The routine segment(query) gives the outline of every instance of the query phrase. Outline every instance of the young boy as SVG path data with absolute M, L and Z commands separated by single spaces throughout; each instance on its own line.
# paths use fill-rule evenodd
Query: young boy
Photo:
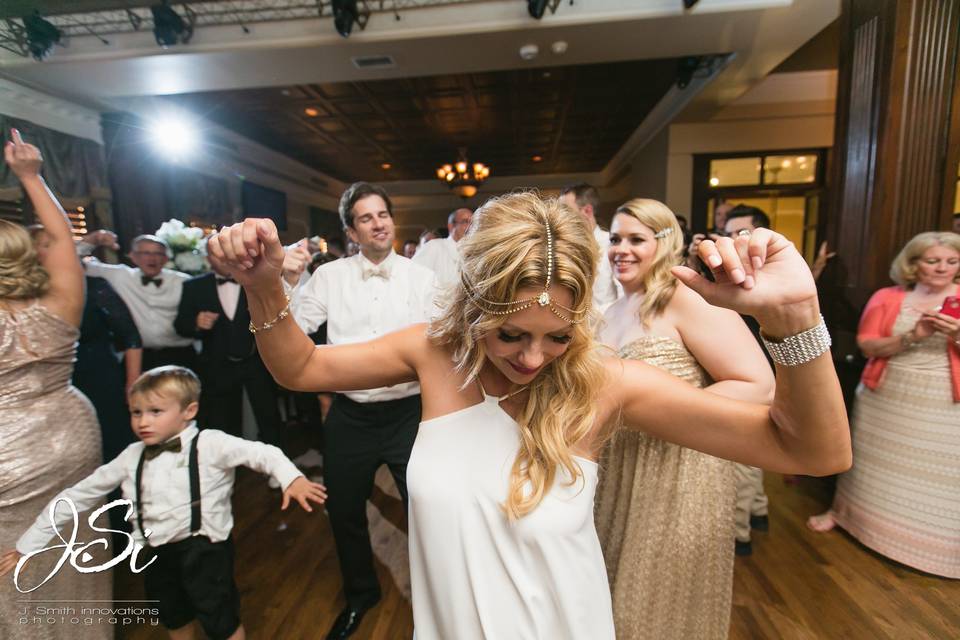
M 325 486 L 308 481 L 278 448 L 237 438 L 218 430 L 198 431 L 194 419 L 198 409 L 201 382 L 191 370 L 176 366 L 164 366 L 147 371 L 130 387 L 129 398 L 132 430 L 141 441 L 128 446 L 119 456 L 53 499 L 70 498 L 80 513 L 98 505 L 109 492 L 119 486 L 125 498 L 133 501 L 135 517 L 134 538 L 153 549 L 157 559 L 144 570 L 146 598 L 159 601 L 159 618 L 174 640 L 194 638 L 193 619 L 197 619 L 210 640 L 242 640 L 246 636 L 239 617 L 239 596 L 233 573 L 234 550 L 230 535 L 233 524 L 231 503 L 236 467 L 245 466 L 270 475 L 284 488 L 282 510 L 294 499 L 310 513 L 309 501 L 322 505 L 326 498 Z M 12 569 L 20 555 L 43 549 L 54 534 L 47 506 L 17 543 L 15 552 L 5 554 L 0 562 L 0 575 Z M 57 511 L 58 530 L 72 518 L 70 511 L 62 502 Z M 138 565 L 143 566 L 148 556 L 144 553 Z

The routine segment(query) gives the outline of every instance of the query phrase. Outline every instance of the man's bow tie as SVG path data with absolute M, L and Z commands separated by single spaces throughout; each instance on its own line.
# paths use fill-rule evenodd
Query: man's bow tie
M 385 264 L 375 265 L 363 264 L 362 278 L 365 281 L 372 277 L 380 277 L 388 281 L 390 277 L 390 270 Z
M 146 460 L 151 460 L 164 452 L 168 451 L 176 453 L 181 451 L 181 439 L 178 437 L 161 444 L 149 445 L 145 446 L 145 456 Z
M 234 283 L 237 281 L 231 277 L 227 276 L 227 277 L 216 276 L 216 281 L 217 285 L 221 285 L 227 283 Z
M 158 288 L 162 285 L 162 278 L 152 278 L 143 274 L 141 277 L 142 286 L 146 286 L 152 283 Z

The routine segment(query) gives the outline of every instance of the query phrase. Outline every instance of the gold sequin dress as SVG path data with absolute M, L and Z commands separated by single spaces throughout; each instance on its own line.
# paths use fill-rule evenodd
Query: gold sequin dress
M 0 551 L 13 550 L 18 539 L 59 491 L 89 475 L 101 462 L 101 435 L 91 402 L 70 384 L 79 330 L 36 303 L 12 313 L 0 308 Z M 91 616 L 82 615 L 82 607 L 112 608 L 111 572 L 80 574 L 67 562 L 48 583 L 29 593 L 19 593 L 15 587 L 12 572 L 0 579 L 0 636 L 3 640 L 94 639 L 113 638 L 113 627 L 108 623 L 86 623 Z M 62 549 L 32 558 L 19 578 L 22 590 L 40 583 L 61 557 Z M 81 526 L 77 540 L 88 542 L 108 534 L 93 534 Z M 90 551 L 95 565 L 108 556 L 95 549 Z M 61 531 L 69 539 L 70 527 Z M 83 523 L 88 514 L 79 514 Z
M 617 639 L 622 640 L 706 640 L 727 638 L 730 618 L 734 549 L 734 508 L 736 491 L 733 463 L 632 431 L 620 430 L 610 441 L 601 456 L 599 485 L 596 494 L 595 521 L 606 563 L 612 595 Z M 701 388 L 710 383 L 708 376 L 684 346 L 669 338 L 648 335 L 621 348 L 620 358 L 642 360 Z

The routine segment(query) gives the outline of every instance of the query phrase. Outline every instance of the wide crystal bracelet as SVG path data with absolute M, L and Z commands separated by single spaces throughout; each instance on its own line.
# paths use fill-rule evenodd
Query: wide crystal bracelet
M 289 316 L 291 300 L 289 294 L 285 294 L 286 305 L 278 314 L 275 318 L 265 323 L 257 328 L 251 320 L 248 327 L 249 330 L 253 335 L 260 331 L 266 331 L 273 328 L 278 323 Z
M 789 336 L 780 341 L 772 341 L 761 334 L 761 338 L 768 352 L 775 363 L 785 366 L 797 366 L 815 359 L 830 349 L 832 342 L 822 316 L 821 315 L 819 324 L 812 328 L 795 335 Z

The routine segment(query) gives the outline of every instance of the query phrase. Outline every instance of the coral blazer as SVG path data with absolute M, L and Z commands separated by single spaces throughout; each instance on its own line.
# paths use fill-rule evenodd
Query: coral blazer
M 870 299 L 865 308 L 859 324 L 857 336 L 858 340 L 888 337 L 893 336 L 893 327 L 907 292 L 904 288 L 897 286 L 879 289 Z M 882 383 L 889 357 L 875 357 L 869 359 L 861 378 L 864 385 L 874 391 Z M 948 356 L 950 367 L 954 402 L 960 402 L 960 347 L 952 341 L 948 341 Z M 956 295 L 960 295 L 960 287 L 958 287 Z

